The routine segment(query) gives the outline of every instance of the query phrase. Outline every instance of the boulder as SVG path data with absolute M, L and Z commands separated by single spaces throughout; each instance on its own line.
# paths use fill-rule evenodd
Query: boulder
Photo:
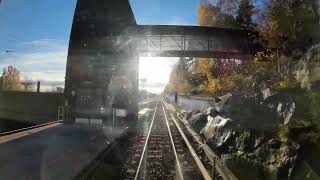
M 265 142 L 265 138 L 263 137 L 258 137 L 255 141 L 255 143 L 254 148 L 258 148 L 259 147 Z
M 262 95 L 262 99 L 264 100 L 271 96 L 272 96 L 272 92 L 270 88 L 267 88 L 261 91 Z
M 217 105 L 217 109 L 219 112 L 219 115 L 230 118 L 230 119 L 234 120 L 237 125 L 236 128 L 240 130 L 243 129 L 251 129 L 261 131 L 277 131 L 281 123 L 281 116 L 274 107 L 270 107 L 266 104 L 259 103 L 254 97 L 235 95 L 229 97 L 223 104 Z M 219 110 L 218 109 L 219 106 Z
M 298 156 L 298 152 L 300 148 L 300 145 L 294 142 L 290 142 L 290 141 L 280 148 L 282 155 L 281 153 L 282 160 L 279 162 L 278 167 L 280 170 L 280 176 L 283 177 L 288 177 L 292 176 L 292 172 L 293 170 L 296 166 Z
M 294 70 L 295 79 L 300 83 L 301 88 L 309 90 L 314 82 L 316 82 L 320 80 L 320 74 L 319 76 L 320 68 L 319 69 L 320 62 L 319 64 L 320 55 L 319 57 L 320 51 L 320 44 L 318 44 L 311 47 L 304 56 L 302 56 L 298 63 L 295 65 Z
M 255 155 L 257 159 L 258 158 L 260 164 L 263 164 L 264 160 L 266 160 L 268 157 L 270 153 L 263 145 L 262 147 L 260 147 L 256 150 L 254 152 Z
M 215 117 L 217 114 L 216 108 L 214 107 L 211 107 L 207 108 L 204 112 L 208 117 L 210 114 L 211 117 Z
M 267 158 L 266 163 L 267 164 L 273 164 L 277 161 L 276 156 L 275 154 L 272 154 Z
M 228 135 L 230 131 L 227 131 L 232 129 L 232 120 L 228 118 L 224 118 L 220 116 L 217 116 L 212 119 L 212 118 L 209 119 L 211 120 L 207 123 L 202 132 L 207 140 L 211 139 L 215 137 L 219 139 L 218 142 L 218 144 L 222 144 L 228 137 L 230 135 Z
M 216 103 L 216 109 L 219 113 L 220 112 L 222 111 L 224 107 L 226 102 L 227 102 L 230 97 L 232 97 L 232 94 L 230 93 L 227 94 L 223 96 L 221 96 L 218 98 L 219 100 L 220 101 Z
M 281 141 L 277 139 L 270 139 L 267 144 L 267 147 L 271 149 L 279 149 L 281 145 Z
M 199 113 L 195 115 L 194 115 L 190 118 L 189 123 L 193 128 L 196 132 L 200 133 L 200 131 L 204 128 L 207 123 L 207 116 L 203 113 Z
M 295 112 L 296 108 L 296 104 L 294 100 L 294 94 L 292 94 L 289 92 L 287 93 L 279 93 L 272 96 L 271 96 L 264 101 L 263 100 L 262 104 L 267 106 L 271 109 L 275 109 L 279 117 L 279 121 L 285 125 L 286 125 L 290 124 L 293 118 L 292 117 Z
M 187 121 L 190 122 L 193 116 L 201 112 L 199 111 L 201 110 L 196 109 L 194 110 L 193 110 L 189 112 L 185 113 L 185 115 L 184 116 Z
M 251 132 L 249 131 L 246 131 L 242 132 L 240 136 L 239 136 L 237 140 L 237 144 L 236 145 L 239 150 L 248 152 L 252 150 L 253 149 L 255 145 L 255 141 L 256 141 Z
M 185 113 L 184 114 L 184 119 L 188 121 L 189 121 L 192 116 L 192 112 L 187 112 Z
M 283 112 L 282 115 L 284 122 L 285 125 L 288 125 L 292 120 L 291 118 L 294 112 L 296 105 L 295 107 L 295 102 L 292 102 L 288 107 L 288 109 Z
M 192 114 L 192 116 L 197 114 L 201 112 L 199 109 L 196 109 L 191 112 Z

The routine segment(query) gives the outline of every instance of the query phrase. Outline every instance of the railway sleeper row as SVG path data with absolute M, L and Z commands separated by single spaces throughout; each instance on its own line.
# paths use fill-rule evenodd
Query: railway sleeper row
M 168 112 L 162 106 L 158 104 L 158 108 L 155 108 L 155 110 L 152 121 L 149 127 L 145 132 L 150 131 L 147 135 L 145 133 L 134 140 L 132 147 L 128 150 L 134 152 L 134 155 L 129 158 L 124 169 L 124 179 L 187 179 L 205 179 L 199 170 L 199 168 L 183 139 L 176 125 L 172 120 Z

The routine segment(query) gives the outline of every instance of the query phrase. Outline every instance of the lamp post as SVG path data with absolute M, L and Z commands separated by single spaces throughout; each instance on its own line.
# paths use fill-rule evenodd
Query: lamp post
M 16 54 L 16 51 L 12 50 L 6 50 L 5 53 L 10 54 L 11 53 L 12 54 Z M 16 58 L 14 58 L 14 68 L 16 63 Z M 2 0 L 0 0 L 0 1 L 1 1 Z
M 16 54 L 16 51 L 12 50 L 6 50 L 2 53 L 7 54 Z M 17 58 L 14 58 L 14 62 L 16 59 Z M 14 65 L 15 67 L 15 62 Z M 0 0 L 0 1 L 1 1 L 2 0 Z

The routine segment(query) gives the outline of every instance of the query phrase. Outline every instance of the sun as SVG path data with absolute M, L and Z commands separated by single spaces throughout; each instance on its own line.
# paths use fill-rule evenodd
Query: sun
M 155 57 L 154 57 L 140 57 L 139 60 L 139 79 L 143 80 L 146 86 L 147 91 L 148 90 L 161 92 L 167 83 L 168 83 L 171 71 L 174 65 L 178 62 L 178 58 Z

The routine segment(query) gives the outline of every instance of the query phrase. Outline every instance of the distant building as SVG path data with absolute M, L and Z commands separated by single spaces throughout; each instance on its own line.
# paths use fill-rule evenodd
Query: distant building
M 56 87 L 56 92 L 59 93 L 64 93 L 64 88 L 62 87 Z

